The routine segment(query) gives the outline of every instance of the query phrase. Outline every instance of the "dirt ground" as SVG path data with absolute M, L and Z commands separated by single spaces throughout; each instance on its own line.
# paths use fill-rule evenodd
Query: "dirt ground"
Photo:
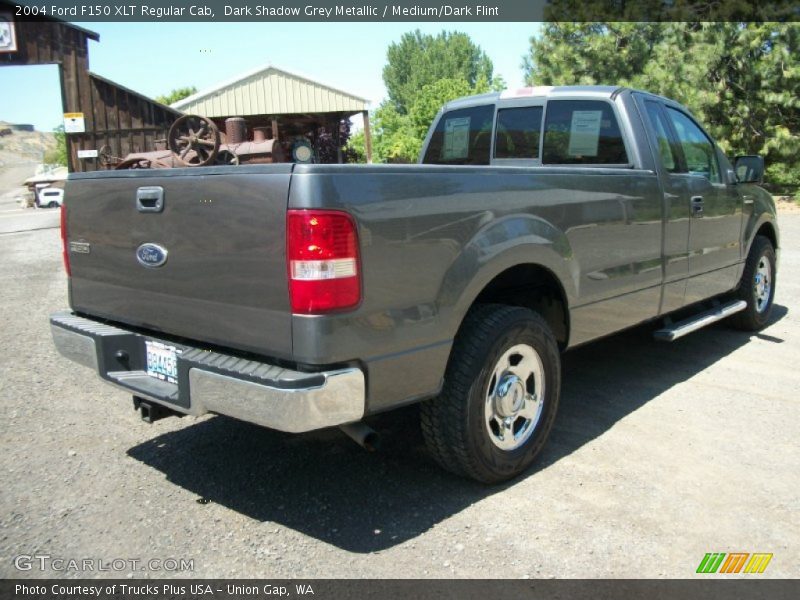
M 668 345 L 654 342 L 648 325 L 566 353 L 561 408 L 551 440 L 535 469 L 508 485 L 489 488 L 442 473 L 427 456 L 416 428 L 414 409 L 386 416 L 379 423 L 386 449 L 369 455 L 337 430 L 299 436 L 278 433 L 222 417 L 167 419 L 150 426 L 137 419 L 128 396 L 55 354 L 46 316 L 68 304 L 57 229 L 0 235 L 0 343 L 0 577 L 90 576 L 147 577 L 554 577 L 692 577 L 706 552 L 766 552 L 775 554 L 763 577 L 800 577 L 800 320 L 795 306 L 800 293 L 800 215 L 782 215 L 783 245 L 774 318 L 766 330 L 752 336 L 718 325 Z M 68 559 L 190 560 L 194 570 L 164 571 L 151 565 L 103 573 L 43 570 L 16 571 L 14 557 L 37 554 Z

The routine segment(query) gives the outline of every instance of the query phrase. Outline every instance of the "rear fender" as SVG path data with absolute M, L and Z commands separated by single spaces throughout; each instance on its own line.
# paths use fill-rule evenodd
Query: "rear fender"
M 514 215 L 491 222 L 473 237 L 450 267 L 444 277 L 438 297 L 439 307 L 451 307 L 450 315 L 444 317 L 444 325 L 451 336 L 455 335 L 464 317 L 480 293 L 493 279 L 506 270 L 519 265 L 530 264 L 541 266 L 553 273 L 560 283 L 566 295 L 568 305 L 572 304 L 575 297 L 578 278 L 578 269 L 568 240 L 564 233 L 545 220 L 531 215 Z

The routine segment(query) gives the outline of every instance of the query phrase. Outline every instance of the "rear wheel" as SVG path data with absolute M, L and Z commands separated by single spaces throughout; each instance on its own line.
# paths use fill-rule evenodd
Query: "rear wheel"
M 745 267 L 739 287 L 735 293 L 737 297 L 747 303 L 746 309 L 732 316 L 731 322 L 734 327 L 747 331 L 757 331 L 765 327 L 769 320 L 771 315 L 775 290 L 776 274 L 775 251 L 770 240 L 762 236 L 757 236 L 753 242 Z
M 527 309 L 500 305 L 479 305 L 468 314 L 456 338 L 440 395 L 422 405 L 421 418 L 423 433 L 427 446 L 438 463 L 449 471 L 487 483 L 495 483 L 512 478 L 528 468 L 541 450 L 553 425 L 560 392 L 560 358 L 556 341 L 546 322 L 537 314 Z
M 53 201 L 52 201 L 48 204 L 48 208 L 54 208 L 58 207 L 58 206 L 57 202 Z

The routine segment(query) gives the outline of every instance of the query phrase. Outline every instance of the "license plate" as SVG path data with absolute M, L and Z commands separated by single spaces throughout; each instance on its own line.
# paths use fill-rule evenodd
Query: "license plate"
M 146 369 L 147 375 L 166 382 L 177 384 L 177 357 L 180 351 L 173 346 L 169 346 L 159 342 L 149 340 L 145 342 L 146 346 Z

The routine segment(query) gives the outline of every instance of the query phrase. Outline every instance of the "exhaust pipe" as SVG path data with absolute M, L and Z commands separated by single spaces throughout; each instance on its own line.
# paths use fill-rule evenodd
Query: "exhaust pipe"
M 380 445 L 380 434 L 362 422 L 356 422 L 339 426 L 340 430 L 348 436 L 354 441 L 368 451 L 373 452 L 379 449 Z

